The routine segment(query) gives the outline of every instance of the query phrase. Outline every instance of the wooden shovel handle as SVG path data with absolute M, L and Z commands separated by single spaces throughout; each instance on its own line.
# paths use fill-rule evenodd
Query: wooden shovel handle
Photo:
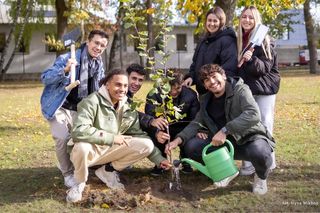
M 66 91 L 70 91 L 81 83 L 79 82 L 81 81 L 77 80 L 71 83 L 67 86 L 65 88 Z
M 238 64 L 238 68 L 240 68 L 244 62 L 245 58 L 243 56 L 242 58 Z
M 245 62 L 245 58 L 243 56 L 238 64 L 238 68 L 240 68 L 243 64 Z M 247 51 L 249 51 L 253 52 L 254 51 L 254 47 L 250 47 Z M 245 53 L 244 51 L 243 55 Z

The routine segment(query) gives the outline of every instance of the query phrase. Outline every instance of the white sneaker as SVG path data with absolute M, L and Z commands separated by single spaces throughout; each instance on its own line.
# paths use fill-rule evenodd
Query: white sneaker
M 85 182 L 81 182 L 83 183 L 77 184 L 70 189 L 68 190 L 66 200 L 68 202 L 72 202 L 72 203 L 80 201 L 82 198 L 82 193 L 84 190 L 85 186 Z
M 275 151 L 273 151 L 271 155 L 272 159 L 272 165 L 270 166 L 270 170 L 274 170 L 276 167 L 276 162 L 275 155 Z
M 255 173 L 255 169 L 251 162 L 249 161 L 242 161 L 242 165 L 240 169 L 240 172 L 239 172 L 241 176 L 247 176 L 251 175 Z
M 96 176 L 110 188 L 113 189 L 124 189 L 124 185 L 120 182 L 120 179 L 117 171 L 108 172 L 105 170 L 105 166 L 103 166 L 101 167 L 95 171 Z
M 234 175 L 228 177 L 218 182 L 214 182 L 214 183 L 218 188 L 222 188 L 228 186 L 228 185 L 234 178 L 238 176 L 239 172 L 238 170 Z
M 64 179 L 64 185 L 69 188 L 71 188 L 76 185 L 77 185 L 77 182 L 75 180 L 73 175 L 67 175 L 69 176 L 65 176 Z
M 267 181 L 259 178 L 256 173 L 254 176 L 253 191 L 253 193 L 258 195 L 262 195 L 266 194 L 268 190 L 267 187 Z

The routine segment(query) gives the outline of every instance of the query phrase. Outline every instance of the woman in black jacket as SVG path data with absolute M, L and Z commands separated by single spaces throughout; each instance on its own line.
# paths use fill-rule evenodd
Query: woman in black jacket
M 206 17 L 205 30 L 206 32 L 204 36 L 200 41 L 197 46 L 193 57 L 193 61 L 190 67 L 189 72 L 190 77 L 185 80 L 184 85 L 189 86 L 196 84 L 196 89 L 200 95 L 206 93 L 206 89 L 204 88 L 203 83 L 199 80 L 198 75 L 200 69 L 202 65 L 209 64 L 217 64 L 221 66 L 226 72 L 227 76 L 232 76 L 236 73 L 237 61 L 237 52 L 236 37 L 235 33 L 233 29 L 225 26 L 226 18 L 224 11 L 220 7 L 216 7 L 211 9 L 207 12 Z
M 250 88 L 258 105 L 260 110 L 262 123 L 266 126 L 268 131 L 272 134 L 273 133 L 274 113 L 276 97 L 280 84 L 280 75 L 278 70 L 277 55 L 273 45 L 269 36 L 266 36 L 261 46 L 256 46 L 253 48 L 248 48 L 250 36 L 258 25 L 262 23 L 260 14 L 256 7 L 251 6 L 244 8 L 239 18 L 240 25 L 238 29 L 237 46 L 238 44 L 238 61 L 245 60 L 241 66 L 239 62 L 238 74 Z M 240 172 L 240 174 L 247 175 L 254 173 L 254 169 L 249 163 L 244 163 Z M 270 169 L 274 169 L 276 167 L 275 160 L 275 156 L 273 151 L 273 164 Z

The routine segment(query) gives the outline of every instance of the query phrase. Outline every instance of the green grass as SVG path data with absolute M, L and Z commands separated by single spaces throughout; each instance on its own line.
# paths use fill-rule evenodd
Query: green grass
M 137 207 L 126 208 L 139 212 L 210 212 L 219 211 L 252 212 L 307 211 L 320 211 L 320 103 L 320 76 L 300 74 L 297 76 L 291 75 L 282 77 L 281 88 L 277 98 L 275 128 L 274 133 L 277 144 L 277 168 L 270 176 L 268 180 L 269 191 L 267 195 L 259 197 L 252 194 L 251 189 L 252 177 L 238 177 L 226 189 L 216 189 L 208 178 L 198 172 L 188 176 L 182 175 L 183 192 L 177 193 L 167 191 L 167 184 L 170 179 L 169 174 L 159 178 L 149 177 L 149 171 L 152 166 L 146 159 L 134 165 L 133 171 L 122 174 L 127 191 L 122 194 L 112 194 L 94 175 L 90 176 L 86 190 L 86 196 L 91 196 L 103 193 L 114 199 L 118 196 L 118 200 L 125 199 L 126 203 L 130 199 L 135 200 Z M 84 202 L 79 204 L 71 205 L 65 202 L 66 189 L 59 171 L 56 166 L 56 161 L 53 141 L 50 134 L 48 124 L 42 116 L 40 110 L 39 100 L 43 88 L 39 83 L 17 83 L 0 84 L 0 212 L 98 212 L 108 210 L 100 207 L 101 202 Z M 144 99 L 152 83 L 146 82 L 137 95 L 140 99 Z M 145 203 L 142 198 L 148 192 L 152 198 Z M 112 211 L 122 208 L 116 205 L 109 207 Z

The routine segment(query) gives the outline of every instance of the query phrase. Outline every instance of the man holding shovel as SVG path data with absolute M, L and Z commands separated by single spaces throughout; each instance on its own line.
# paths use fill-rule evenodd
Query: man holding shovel
M 75 51 L 74 58 L 70 57 L 74 54 L 68 53 L 59 56 L 51 67 L 44 71 L 41 76 L 41 80 L 45 87 L 41 97 L 41 109 L 44 116 L 48 121 L 53 138 L 55 141 L 56 153 L 59 164 L 59 167 L 64 177 L 64 184 L 70 188 L 76 184 L 73 175 L 74 168 L 70 160 L 70 156 L 67 151 L 67 143 L 71 138 L 70 133 L 73 123 L 73 121 L 77 114 L 77 104 L 85 97 L 99 89 L 99 82 L 104 76 L 104 72 L 103 63 L 101 59 L 102 54 L 106 48 L 108 43 L 108 35 L 104 32 L 100 30 L 94 30 L 89 33 L 87 42 L 81 45 L 80 48 Z M 71 78 L 74 74 L 76 82 L 72 82 Z M 70 72 L 74 66 L 74 73 Z

